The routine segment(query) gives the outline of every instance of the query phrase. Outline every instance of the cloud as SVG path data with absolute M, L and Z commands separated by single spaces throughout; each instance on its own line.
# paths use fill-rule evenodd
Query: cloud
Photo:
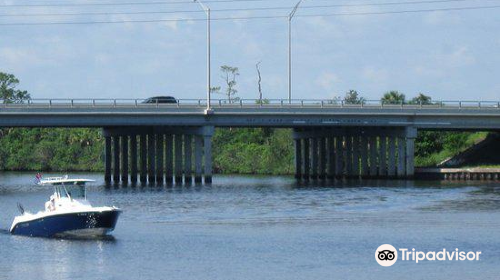
M 331 72 L 323 72 L 323 73 L 319 75 L 315 81 L 316 84 L 325 90 L 332 90 L 341 80 L 337 75 Z
M 468 46 L 460 46 L 455 48 L 450 51 L 445 52 L 435 53 L 424 58 L 422 63 L 421 63 L 414 67 L 416 74 L 424 76 L 437 77 L 441 78 L 447 76 L 451 72 L 455 71 L 460 68 L 467 67 L 476 63 L 476 59 L 474 55 L 470 52 Z
M 427 13 L 423 15 L 423 21 L 425 24 L 432 25 L 453 24 L 457 24 L 461 22 L 459 15 L 455 13 L 448 13 L 441 11 L 435 11 L 433 12 Z
M 380 84 L 385 83 L 389 78 L 389 74 L 388 70 L 381 68 L 376 68 L 372 66 L 365 66 L 362 71 L 362 76 L 367 80 L 368 80 L 373 83 Z

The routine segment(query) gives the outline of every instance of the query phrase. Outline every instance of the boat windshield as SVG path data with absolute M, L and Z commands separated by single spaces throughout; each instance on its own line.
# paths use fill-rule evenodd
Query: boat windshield
M 66 191 L 62 190 L 61 189 L 60 195 L 63 196 L 68 196 L 72 198 L 73 199 L 86 199 L 86 197 L 85 186 L 81 185 L 71 185 L 69 186 L 64 186 L 64 187 Z

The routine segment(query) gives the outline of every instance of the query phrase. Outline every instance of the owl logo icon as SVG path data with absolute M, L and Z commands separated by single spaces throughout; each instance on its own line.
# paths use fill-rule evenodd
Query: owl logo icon
M 398 255 L 397 253 L 397 249 L 391 245 L 389 244 L 386 244 L 379 246 L 375 252 L 375 259 L 379 265 L 387 267 L 388 266 L 392 266 L 397 260 Z

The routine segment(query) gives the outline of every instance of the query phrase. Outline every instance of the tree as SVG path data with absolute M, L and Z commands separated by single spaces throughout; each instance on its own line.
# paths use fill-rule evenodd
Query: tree
M 405 98 L 406 98 L 404 94 L 399 92 L 400 91 L 390 91 L 385 93 L 381 100 L 384 104 L 400 104 L 405 102 Z
M 238 92 L 236 88 L 235 88 L 237 83 L 236 81 L 236 77 L 239 76 L 239 71 L 238 67 L 233 67 L 225 65 L 222 65 L 220 69 L 223 74 L 221 77 L 226 82 L 226 86 L 227 86 L 225 94 L 226 94 L 230 103 L 232 102 L 232 97 Z
M 256 64 L 256 68 L 258 76 L 258 83 L 259 97 L 259 101 L 261 101 L 262 103 L 263 96 L 261 83 L 262 81 L 260 69 L 259 65 L 260 66 L 261 61 L 260 61 Z
M 26 100 L 30 100 L 30 96 L 27 91 L 23 91 L 16 89 L 16 88 L 19 83 L 19 81 L 13 74 L 9 74 L 0 72 L 0 99 L 2 99 L 4 103 L 22 103 Z
M 425 95 L 421 93 L 419 93 L 418 96 L 414 97 L 409 103 L 411 104 L 415 104 L 428 105 L 432 104 L 432 98 L 429 96 Z
M 366 100 L 364 98 L 359 96 L 358 92 L 355 90 L 348 90 L 350 91 L 346 92 L 344 99 L 345 104 L 360 104 Z

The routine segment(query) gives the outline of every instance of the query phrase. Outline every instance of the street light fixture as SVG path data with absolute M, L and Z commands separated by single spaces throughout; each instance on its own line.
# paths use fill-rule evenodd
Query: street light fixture
M 292 60 L 292 45 L 291 47 L 292 41 L 291 26 L 292 20 L 296 12 L 303 0 L 300 0 L 294 7 L 288 17 L 288 31 L 289 35 L 288 42 L 288 96 L 289 104 L 291 104 L 292 98 L 292 64 L 291 66 Z
M 203 4 L 203 2 L 199 0 L 193 0 L 194 2 L 199 3 L 202 8 L 205 12 L 207 16 L 207 107 L 204 114 L 208 114 L 212 113 L 211 106 L 211 49 L 210 22 L 211 24 L 210 8 Z

